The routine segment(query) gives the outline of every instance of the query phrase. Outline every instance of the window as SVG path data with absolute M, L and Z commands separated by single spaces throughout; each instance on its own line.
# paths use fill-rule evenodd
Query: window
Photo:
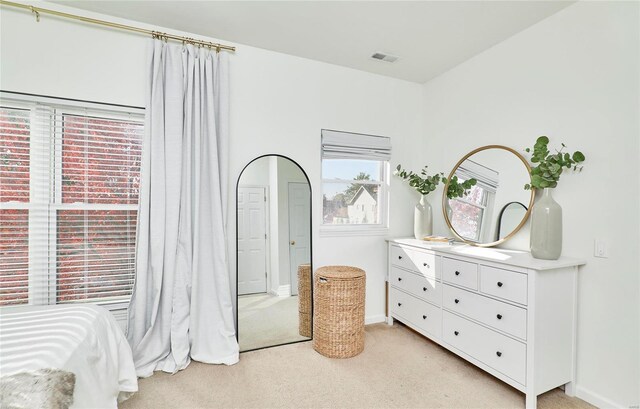
M 322 178 L 323 200 L 323 219 L 322 223 L 326 230 L 343 228 L 352 229 L 354 225 L 363 228 L 385 228 L 387 223 L 386 208 L 388 162 L 391 150 L 389 138 L 359 134 L 322 130 Z
M 451 223 L 455 231 L 462 237 L 468 240 L 476 242 L 485 242 L 489 240 L 488 235 L 491 229 L 487 222 L 491 219 L 497 188 L 499 184 L 499 174 L 495 170 L 488 168 L 473 161 L 467 160 L 457 169 L 456 174 L 461 182 L 473 178 L 477 179 L 477 184 L 473 186 L 466 196 L 449 201 L 449 204 L 453 211 Z
M 129 301 L 134 281 L 136 225 L 143 125 L 143 110 L 123 110 L 105 105 L 89 104 L 70 106 L 54 99 L 9 99 L 2 96 L 0 109 L 0 306 L 20 304 L 54 304 L 80 302 L 120 305 Z
M 487 201 L 487 193 L 482 187 L 475 185 L 469 191 L 468 195 L 462 198 L 457 198 L 449 202 L 453 211 L 451 214 L 452 219 L 451 222 L 456 232 L 462 237 L 468 240 L 476 242 L 480 242 Z M 465 180 L 459 180 L 462 182 Z

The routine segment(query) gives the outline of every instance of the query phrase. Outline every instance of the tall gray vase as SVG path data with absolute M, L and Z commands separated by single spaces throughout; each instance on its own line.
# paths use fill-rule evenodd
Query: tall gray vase
M 552 189 L 548 188 L 542 190 L 541 196 L 534 205 L 531 214 L 530 245 L 531 254 L 534 258 L 550 260 L 556 260 L 560 257 L 562 250 L 562 208 L 552 197 Z
M 433 234 L 433 223 L 432 208 L 427 199 L 427 195 L 422 195 L 418 204 L 416 204 L 414 211 L 414 237 L 419 240 L 422 240 L 425 236 L 429 236 Z

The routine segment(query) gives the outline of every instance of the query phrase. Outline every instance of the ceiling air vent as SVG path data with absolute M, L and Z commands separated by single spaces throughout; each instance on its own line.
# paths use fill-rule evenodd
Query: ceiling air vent
M 391 63 L 395 62 L 398 58 L 397 56 L 392 55 L 379 52 L 377 52 L 372 55 L 371 54 L 371 58 L 376 60 L 383 61 Z

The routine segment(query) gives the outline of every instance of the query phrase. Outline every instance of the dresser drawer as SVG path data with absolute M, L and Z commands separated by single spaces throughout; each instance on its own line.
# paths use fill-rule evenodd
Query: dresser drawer
M 442 312 L 440 307 L 435 306 L 406 293 L 394 287 L 390 287 L 389 292 L 389 300 L 390 304 L 389 309 L 393 315 L 405 320 L 410 324 L 438 338 L 441 336 L 441 322 Z
M 426 300 L 435 304 L 441 305 L 442 297 L 442 284 L 434 278 L 426 277 L 392 266 L 390 276 L 390 285 L 403 290 L 422 299 Z
M 526 345 L 496 332 L 444 310 L 442 319 L 443 327 L 443 340 L 451 346 L 500 372 L 521 384 L 526 386 Z
M 478 264 L 443 257 L 442 262 L 442 276 L 444 281 L 457 285 L 476 290 L 478 289 Z
M 487 294 L 525 305 L 527 305 L 527 274 L 480 265 L 480 291 Z
M 412 250 L 412 259 L 415 266 L 422 275 L 426 277 L 440 278 L 440 272 L 436 265 L 437 258 L 435 254 L 429 252 L 418 250 Z
M 487 325 L 522 339 L 526 341 L 527 329 L 527 310 L 522 308 L 499 301 L 488 298 L 484 296 L 454 287 L 445 284 L 443 290 L 443 307 L 481 322 Z
M 408 269 L 417 270 L 413 263 L 412 258 L 411 250 L 402 247 L 396 246 L 391 246 L 391 264 L 397 266 Z

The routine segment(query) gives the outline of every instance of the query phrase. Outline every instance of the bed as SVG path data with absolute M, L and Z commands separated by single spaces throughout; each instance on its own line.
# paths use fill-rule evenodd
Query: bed
M 5 307 L 0 310 L 0 369 L 2 376 L 46 368 L 55 368 L 74 373 L 75 379 L 74 402 L 71 408 L 116 408 L 118 403 L 132 395 L 138 388 L 136 375 L 130 347 L 123 333 L 111 313 L 102 307 L 87 305 L 30 306 L 12 307 Z

